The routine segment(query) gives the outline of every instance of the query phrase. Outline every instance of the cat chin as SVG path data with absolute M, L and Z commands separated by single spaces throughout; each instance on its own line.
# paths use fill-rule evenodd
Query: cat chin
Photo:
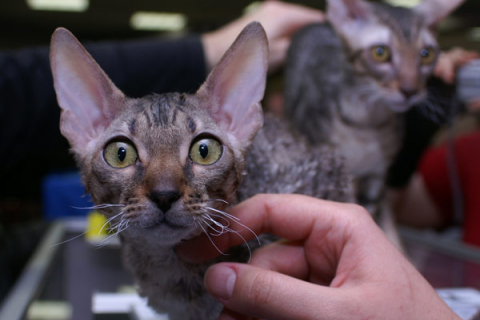
M 404 103 L 389 103 L 388 105 L 389 109 L 393 111 L 393 112 L 400 113 L 406 112 L 408 110 L 413 106 L 412 104 Z
M 131 226 L 122 233 L 126 238 L 140 240 L 144 240 L 151 244 L 162 246 L 174 246 L 185 240 L 192 238 L 200 234 L 202 232 L 194 225 L 187 227 L 178 227 L 167 224 L 169 223 L 162 222 L 162 223 L 152 226 L 146 228 L 138 225 L 136 226 Z
M 397 113 L 402 113 L 407 111 L 414 106 L 419 104 L 423 102 L 427 96 L 426 93 L 421 93 L 423 94 L 418 94 L 412 97 L 407 99 L 402 96 L 402 97 L 398 99 L 392 100 L 388 103 L 388 107 L 393 111 Z

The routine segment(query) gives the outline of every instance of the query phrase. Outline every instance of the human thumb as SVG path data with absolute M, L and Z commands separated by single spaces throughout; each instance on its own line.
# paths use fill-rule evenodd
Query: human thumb
M 209 268 L 205 276 L 205 284 L 207 291 L 227 308 L 238 313 L 257 318 L 280 319 L 313 319 L 317 320 L 328 319 L 334 319 L 340 314 L 344 316 L 349 314 L 349 310 L 345 310 L 345 306 L 353 312 L 355 311 L 352 301 L 345 296 L 347 293 L 340 290 L 313 284 L 283 274 L 249 265 L 236 263 L 220 263 Z

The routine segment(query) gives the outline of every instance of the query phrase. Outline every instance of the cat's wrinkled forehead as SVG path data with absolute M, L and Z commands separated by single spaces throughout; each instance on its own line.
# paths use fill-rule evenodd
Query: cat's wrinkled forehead
M 363 29 L 362 36 L 358 38 L 356 45 L 357 49 L 368 47 L 372 45 L 385 44 L 389 44 L 394 37 L 400 44 L 416 44 L 434 46 L 436 43 L 434 36 L 428 28 L 426 28 L 422 18 L 412 10 L 407 8 L 390 6 L 382 3 L 371 3 L 374 14 L 376 19 L 368 26 Z
M 136 100 L 128 112 L 129 116 L 122 117 L 128 129 L 130 135 L 150 140 L 150 143 L 169 142 L 178 144 L 178 140 L 188 135 L 192 135 L 210 125 L 213 122 L 206 112 L 198 107 L 199 100 L 193 95 L 173 93 L 167 94 L 153 94 Z
M 395 7 L 380 3 L 372 3 L 373 10 L 381 23 L 393 30 L 396 35 L 403 38 L 407 41 L 411 42 L 417 37 L 424 26 L 421 17 L 416 14 L 413 10 L 401 7 Z

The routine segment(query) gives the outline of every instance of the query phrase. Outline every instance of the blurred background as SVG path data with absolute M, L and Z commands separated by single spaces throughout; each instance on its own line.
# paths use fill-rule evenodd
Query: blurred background
M 110 40 L 120 40 L 161 37 L 173 38 L 191 34 L 199 34 L 217 29 L 257 6 L 259 2 L 244 0 L 227 1 L 223 0 L 196 1 L 192 0 L 60 0 L 0 0 L 0 52 L 16 51 L 27 48 L 48 46 L 53 31 L 58 27 L 66 27 L 82 42 Z M 0 302 L 9 290 L 47 228 L 47 224 L 42 220 L 42 197 L 38 182 L 41 177 L 22 176 L 21 170 L 1 177 L 0 200 Z M 480 52 L 480 0 L 467 0 L 455 13 L 442 22 L 438 29 L 440 46 L 445 50 L 457 46 Z M 325 0 L 299 0 L 290 2 L 325 10 Z M 415 6 L 419 0 L 384 0 L 392 5 Z M 280 86 L 281 70 L 270 79 L 271 86 Z M 33 163 L 46 159 L 32 159 Z M 64 162 L 73 166 L 71 159 Z M 0 150 L 0 156 L 4 153 L 9 150 Z
M 54 29 L 60 26 L 66 27 L 82 40 L 124 39 L 162 35 L 174 35 L 189 33 L 202 33 L 219 27 L 241 15 L 253 2 L 246 0 L 225 1 L 219 0 L 198 1 L 190 0 L 163 1 L 147 0 L 1 0 L 0 5 L 0 49 L 15 49 L 28 46 L 47 45 Z M 442 23 L 440 41 L 443 46 L 460 45 L 470 48 L 480 48 L 480 32 L 478 18 L 480 11 L 480 0 L 467 0 L 454 14 Z M 288 2 L 296 3 L 324 10 L 325 0 L 300 0 Z M 419 0 L 390 0 L 386 2 L 398 5 L 414 6 Z

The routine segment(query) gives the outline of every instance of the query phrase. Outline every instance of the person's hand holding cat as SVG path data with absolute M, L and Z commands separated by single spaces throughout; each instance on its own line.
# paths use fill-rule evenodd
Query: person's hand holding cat
M 207 66 L 210 70 L 217 63 L 239 33 L 249 22 L 256 21 L 260 22 L 266 31 L 269 43 L 269 71 L 273 71 L 283 64 L 285 59 L 292 35 L 303 26 L 312 23 L 325 21 L 325 14 L 321 11 L 294 4 L 291 4 L 278 1 L 270 0 L 261 3 L 258 8 L 221 28 L 217 30 L 204 34 L 202 38 Z
M 279 319 L 434 319 L 459 319 L 443 302 L 428 283 L 389 241 L 364 209 L 356 205 L 335 203 L 297 195 L 261 195 L 252 198 L 234 207 L 230 212 L 256 233 L 273 233 L 287 240 L 269 245 L 255 251 L 249 264 L 231 263 L 220 263 L 212 266 L 205 275 L 205 284 L 208 291 L 225 306 L 221 319 L 246 319 L 245 315 L 256 318 Z M 201 261 L 218 254 L 205 235 L 183 244 L 177 251 L 181 257 L 190 262 Z M 221 250 L 244 242 L 236 233 L 227 233 L 213 240 Z M 230 226 L 248 240 L 253 234 L 238 225 Z
M 434 75 L 438 77 L 448 84 L 455 84 L 456 69 L 460 67 L 475 59 L 479 59 L 479 53 L 472 51 L 466 50 L 459 47 L 455 47 L 449 50 L 441 52 L 434 70 Z

